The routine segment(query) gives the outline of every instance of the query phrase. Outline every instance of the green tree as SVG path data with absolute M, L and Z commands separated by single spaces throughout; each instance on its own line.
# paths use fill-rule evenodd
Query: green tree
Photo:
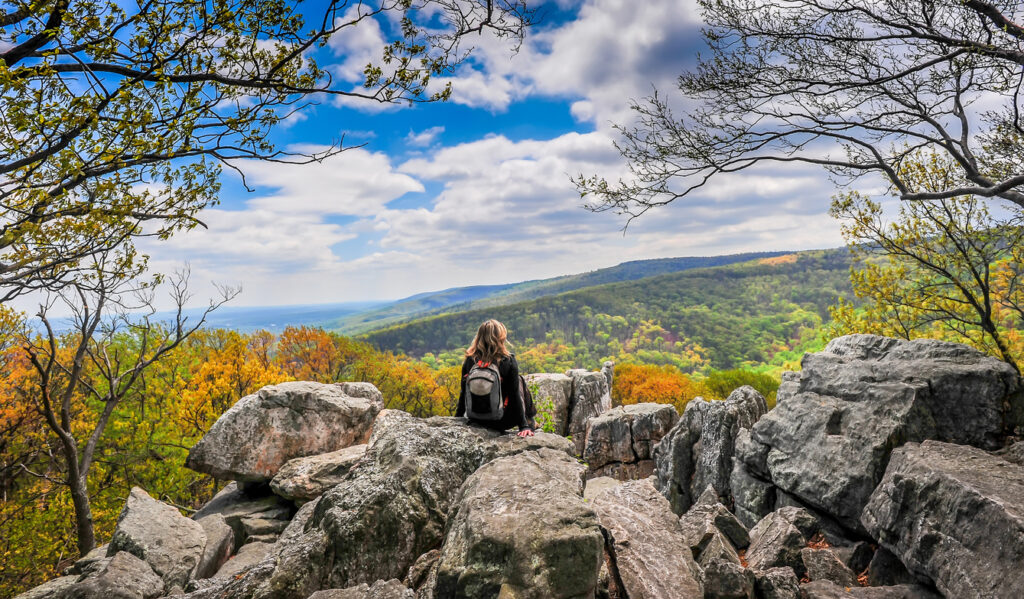
M 857 260 L 850 271 L 854 294 L 864 302 L 862 308 L 845 301 L 832 309 L 831 333 L 869 332 L 906 338 L 938 337 L 965 342 L 998 356 L 1019 371 L 1020 350 L 1016 331 L 1022 323 L 1022 259 L 1020 247 L 1024 242 L 1024 213 L 1015 207 L 1005 216 L 995 216 L 986 203 L 974 196 L 901 203 L 896 219 L 885 218 L 881 204 L 855 191 L 837 195 L 832 204 L 832 215 L 843 220 L 842 232 Z M 924 189 L 945 189 L 957 168 L 939 154 L 923 154 L 903 163 L 901 177 Z
M 634 217 L 701 189 L 711 178 L 762 165 L 797 162 L 819 165 L 842 179 L 870 174 L 881 176 L 903 200 L 944 199 L 966 195 L 1007 199 L 1024 208 L 1024 113 L 1021 106 L 1024 58 L 1024 5 L 1017 0 L 910 0 L 894 2 L 863 0 L 698 0 L 706 25 L 703 34 L 709 49 L 694 68 L 679 76 L 678 91 L 686 111 L 682 116 L 672 109 L 677 100 L 660 93 L 634 104 L 636 124 L 621 125 L 618 148 L 629 163 L 633 176 L 617 183 L 583 175 L 575 180 L 582 194 L 592 196 L 591 209 L 617 211 Z M 957 169 L 946 187 L 922 190 L 903 177 L 901 164 L 921 148 L 946 156 Z
M 237 158 L 300 162 L 319 160 L 345 149 L 341 142 L 319 153 L 304 156 L 276 148 L 267 135 L 274 126 L 321 95 L 342 96 L 356 102 L 427 102 L 447 99 L 451 90 L 429 86 L 433 78 L 449 73 L 466 55 L 464 36 L 486 30 L 519 39 L 532 16 L 523 0 L 388 0 L 372 3 L 333 0 L 304 14 L 299 3 L 285 0 L 4 0 L 0 13 L 0 267 L 0 303 L 33 288 L 58 288 L 77 277 L 86 257 L 122 246 L 138 235 L 166 236 L 200 224 L 199 211 L 216 202 L 219 169 Z M 394 23 L 381 55 L 366 65 L 363 85 L 350 87 L 335 81 L 316 61 L 326 44 L 358 35 L 377 21 Z

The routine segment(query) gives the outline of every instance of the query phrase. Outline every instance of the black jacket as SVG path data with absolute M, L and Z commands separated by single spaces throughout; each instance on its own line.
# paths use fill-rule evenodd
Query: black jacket
M 501 380 L 502 397 L 508 399 L 508 403 L 501 420 L 488 422 L 480 421 L 478 423 L 485 426 L 503 431 L 513 427 L 518 427 L 520 431 L 525 430 L 531 430 L 525 415 L 523 400 L 520 394 L 518 365 L 514 355 L 513 355 L 498 362 L 498 369 Z M 462 366 L 462 382 L 455 416 L 465 416 L 465 403 L 466 399 L 465 380 L 475 361 L 472 357 L 467 357 Z

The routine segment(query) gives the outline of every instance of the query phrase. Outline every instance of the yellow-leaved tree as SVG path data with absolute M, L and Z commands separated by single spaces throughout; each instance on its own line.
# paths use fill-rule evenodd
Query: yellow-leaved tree
M 991 199 L 985 201 L 970 195 L 936 200 L 902 201 L 895 217 L 884 215 L 881 204 L 854 190 L 834 197 L 831 213 L 843 221 L 842 232 L 856 260 L 851 272 L 854 293 L 863 303 L 859 306 L 844 300 L 832 309 L 831 334 L 862 332 L 909 338 L 932 337 L 966 343 L 997 356 L 1019 370 L 1024 351 L 1019 332 L 1024 322 L 1024 212 L 1017 206 L 996 207 Z M 900 175 L 922 193 L 958 185 L 961 173 L 943 154 L 918 152 L 902 164 Z

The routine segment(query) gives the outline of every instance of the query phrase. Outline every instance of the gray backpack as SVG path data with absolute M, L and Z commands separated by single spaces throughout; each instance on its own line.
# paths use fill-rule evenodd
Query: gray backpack
M 466 414 L 468 418 L 485 421 L 497 421 L 502 419 L 504 412 L 504 404 L 501 388 L 501 379 L 497 364 L 480 361 L 476 361 L 471 368 L 465 379 Z

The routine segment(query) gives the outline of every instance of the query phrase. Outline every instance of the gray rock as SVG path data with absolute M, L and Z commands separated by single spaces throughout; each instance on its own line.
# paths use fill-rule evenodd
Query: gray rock
M 723 560 L 739 565 L 740 559 L 736 549 L 746 547 L 749 543 L 749 536 L 746 530 L 724 506 L 717 502 L 716 496 L 712 490 L 710 497 L 705 497 L 679 519 L 685 541 L 700 565 L 705 566 L 713 560 Z
M 1001 457 L 1005 460 L 1019 465 L 1024 466 L 1024 441 L 1019 441 L 1010 446 L 995 452 L 995 454 Z
M 822 353 L 804 355 L 800 374 L 788 376 L 778 390 L 779 404 L 751 429 L 752 440 L 768 448 L 765 462 L 771 483 L 807 504 L 828 513 L 850 530 L 861 531 L 860 515 L 871 493 L 881 480 L 892 449 L 906 442 L 936 439 L 994 449 L 1000 447 L 1007 431 L 1017 426 L 1022 410 L 1018 377 L 1009 365 L 963 345 L 927 340 L 905 341 L 867 335 L 853 335 L 832 340 Z M 756 458 L 743 459 L 756 477 Z
M 113 555 L 101 570 L 88 575 L 76 584 L 61 591 L 59 595 L 62 599 L 105 599 L 110 598 L 123 599 L 150 599 L 164 595 L 164 582 L 146 562 L 127 552 L 122 551 Z
M 704 568 L 704 599 L 755 599 L 755 577 L 754 573 L 730 561 L 712 560 Z
M 909 443 L 894 452 L 882 481 L 871 497 L 862 517 L 863 526 L 886 548 L 898 556 L 912 574 L 932 580 L 943 595 L 965 599 L 987 597 L 1024 597 L 1024 570 L 1018 566 L 1024 557 L 1024 468 L 976 448 L 926 440 L 923 444 Z
M 905 567 L 898 557 L 884 547 L 878 547 L 873 556 L 868 566 L 868 582 L 870 586 L 888 586 L 906 584 L 917 584 L 917 580 Z
M 776 487 L 772 484 L 750 474 L 746 465 L 738 459 L 734 461 L 733 471 L 730 477 L 730 489 L 733 497 L 735 514 L 744 526 L 752 527 L 762 518 L 773 510 L 776 502 Z M 747 431 L 740 431 L 749 435 Z
M 620 481 L 637 480 L 648 478 L 655 474 L 655 464 L 653 460 L 640 460 L 642 461 L 631 463 L 624 463 L 614 462 L 595 469 L 588 469 L 587 476 L 598 478 L 612 478 Z
M 526 439 L 466 425 L 465 419 L 436 417 L 423 420 L 399 411 L 383 410 L 377 418 L 367 452 L 358 468 L 352 469 L 345 484 L 334 487 L 314 502 L 304 505 L 266 558 L 219 586 L 195 591 L 188 599 L 304 599 L 320 589 L 343 589 L 365 583 L 403 577 L 421 554 L 442 544 L 444 528 L 455 495 L 466 478 L 483 464 L 501 455 L 514 456 L 544 448 L 568 456 L 572 443 L 555 435 L 538 435 Z M 419 592 L 432 592 L 428 578 Z
M 594 472 L 609 464 L 620 463 L 625 464 L 651 460 L 653 447 L 679 421 L 674 406 L 654 403 L 642 403 L 614 408 L 591 419 L 588 423 L 583 458 Z
M 231 556 L 234 550 L 234 533 L 221 514 L 213 514 L 196 520 L 204 530 L 207 540 L 203 554 L 194 574 L 194 578 L 201 579 L 213 576 Z
M 312 594 L 308 599 L 416 599 L 413 591 L 406 587 L 399 580 L 393 579 L 387 581 L 381 580 L 374 582 L 372 586 L 365 583 L 345 589 L 322 590 Z
M 807 546 L 807 539 L 794 522 L 793 514 L 780 510 L 765 516 L 750 532 L 750 543 L 745 556 L 750 568 L 754 570 L 764 570 L 777 567 L 791 567 L 798 576 L 802 576 L 805 571 L 800 552 Z M 796 508 L 785 508 L 785 510 L 792 510 Z
M 289 525 L 289 521 L 278 519 L 271 519 L 255 517 L 245 517 L 240 520 L 242 527 L 245 532 L 245 537 L 249 543 L 254 539 L 262 537 L 272 537 L 276 539 Z
M 603 537 L 594 512 L 584 504 L 582 497 L 583 467 L 564 453 L 545 448 L 497 459 L 485 465 L 468 478 L 458 493 L 437 567 L 434 595 L 438 599 L 506 596 L 513 597 L 585 598 L 593 596 L 603 553 Z
M 615 364 L 614 361 L 609 360 L 604 362 L 601 369 L 601 373 L 605 375 L 609 390 L 613 389 L 614 369 Z
M 786 567 L 777 567 L 755 572 L 756 582 L 756 595 L 761 599 L 800 599 L 800 583 L 792 568 Z
M 95 563 L 106 558 L 109 546 L 105 544 L 95 548 L 77 560 L 62 573 L 66 576 L 69 575 L 80 575 L 91 569 Z
M 366 444 L 358 444 L 334 452 L 292 459 L 285 463 L 270 482 L 273 492 L 287 499 L 304 502 L 319 497 L 322 493 L 341 482 L 352 467 L 356 465 L 365 453 Z
M 340 588 L 381 579 L 401 578 L 420 555 L 439 545 L 443 538 L 447 515 L 457 492 L 465 479 L 498 450 L 486 443 L 486 432 L 444 421 L 424 422 L 403 412 L 385 410 L 378 419 L 364 461 L 345 484 L 335 487 L 323 495 L 310 524 L 323 530 L 329 542 L 327 549 L 328 562 L 333 565 L 326 583 L 331 587 Z
M 382 393 L 372 383 L 366 382 L 344 382 L 339 384 L 342 393 L 349 396 L 366 399 L 383 406 L 384 400 Z
M 696 555 L 696 559 L 701 568 L 706 568 L 713 561 L 723 561 L 739 565 L 741 565 L 741 560 L 736 549 L 721 532 L 716 529 L 712 529 L 712 533 L 707 537 L 705 542 L 700 546 L 692 549 Z
M 828 581 L 814 581 L 801 586 L 801 598 L 806 599 L 942 599 L 939 595 L 923 587 L 916 585 L 904 585 L 885 587 L 844 587 Z
M 368 438 L 376 415 L 382 408 L 382 403 L 366 387 L 350 384 L 325 384 L 309 382 L 288 382 L 262 388 L 255 394 L 244 397 L 218 419 L 207 434 L 190 450 L 186 463 L 188 467 L 217 477 L 245 481 L 270 481 L 285 463 L 294 458 L 331 452 L 365 442 Z M 356 397 L 346 393 L 346 389 L 373 397 Z
M 609 489 L 616 487 L 623 482 L 619 480 L 611 477 L 596 477 L 585 480 L 584 497 L 586 501 L 591 502 L 600 494 Z
M 733 471 L 736 439 L 742 429 L 750 429 L 767 411 L 767 405 L 763 396 L 751 387 L 745 386 L 734 390 L 726 401 L 707 401 L 697 397 L 688 403 L 681 418 L 654 450 L 659 488 L 668 499 L 677 513 L 682 514 L 693 504 L 699 494 L 711 485 L 721 497 L 731 497 L 730 480 Z
M 78 582 L 80 576 L 76 575 L 68 575 L 52 579 L 42 584 L 32 588 L 14 597 L 14 599 L 54 599 L 58 597 L 61 592 Z
M 611 397 L 607 377 L 600 372 L 591 372 L 583 370 L 571 370 L 566 373 L 572 380 L 572 393 L 569 404 L 567 434 L 572 437 L 577 455 L 582 455 L 585 446 L 588 421 L 611 408 Z
M 596 498 L 592 504 L 606 535 L 608 552 L 626 596 L 652 598 L 700 597 L 702 592 L 701 575 L 684 541 L 683 530 L 665 498 L 659 493 L 649 479 L 626 482 L 607 490 Z
M 806 576 L 812 580 L 825 580 L 833 582 L 841 586 L 855 586 L 857 582 L 856 576 L 853 571 L 848 568 L 831 549 L 825 548 L 819 549 L 808 547 L 801 550 L 801 558 L 806 569 Z
M 406 576 L 404 582 L 408 588 L 419 590 L 424 585 L 431 571 L 435 566 L 440 557 L 440 549 L 434 549 L 422 555 L 416 560 Z
M 848 545 L 833 545 L 832 548 L 840 561 L 857 574 L 864 572 L 868 567 L 875 553 L 870 544 L 863 541 L 858 541 Z
M 247 541 L 247 532 L 241 520 L 248 518 L 289 521 L 292 517 L 294 509 L 290 501 L 269 492 L 243 491 L 236 483 L 232 482 L 219 492 L 216 496 L 193 515 L 193 519 L 197 520 L 216 514 L 221 515 L 234 532 L 235 550 Z
M 242 546 L 235 555 L 228 560 L 215 574 L 213 578 L 222 579 L 229 579 L 248 570 L 269 556 L 274 549 L 274 545 L 270 543 L 253 542 Z
M 572 392 L 572 378 L 564 374 L 541 373 L 524 375 L 527 385 L 534 389 L 534 404 L 539 410 L 549 401 L 554 430 L 553 434 L 564 436 L 568 434 L 568 415 Z
M 183 587 L 192 576 L 203 555 L 207 539 L 202 526 L 197 522 L 181 515 L 177 509 L 152 498 L 142 489 L 134 486 L 120 515 L 108 549 L 108 555 L 113 556 L 118 552 L 125 551 L 145 561 L 163 580 L 167 589 L 176 586 Z

